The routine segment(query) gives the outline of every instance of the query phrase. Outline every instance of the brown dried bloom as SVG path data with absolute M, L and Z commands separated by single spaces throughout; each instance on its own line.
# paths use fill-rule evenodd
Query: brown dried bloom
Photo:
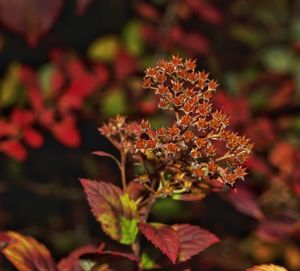
M 117 115 L 119 116 L 116 117 L 111 119 L 108 123 L 103 125 L 99 130 L 100 133 L 109 139 L 110 142 L 118 149 L 126 154 L 132 147 L 134 141 L 136 145 L 136 139 L 135 134 L 136 136 L 138 129 L 139 131 L 139 126 L 135 123 L 126 121 L 126 117 Z
M 248 157 L 252 147 L 248 139 L 227 129 L 230 120 L 222 111 L 214 110 L 211 101 L 212 96 L 218 86 L 217 82 L 209 79 L 208 74 L 203 71 L 199 72 L 195 70 L 196 66 L 195 60 L 183 60 L 177 56 L 173 56 L 172 60 L 168 62 L 164 60 L 159 61 L 157 66 L 148 68 L 142 84 L 144 88 L 153 90 L 160 97 L 159 108 L 173 111 L 175 116 L 174 121 L 170 127 L 153 130 L 148 122 L 143 121 L 140 125 L 140 134 L 135 145 L 136 151 L 147 158 L 151 157 L 155 170 L 160 169 L 160 184 L 162 191 L 168 189 L 168 195 L 177 192 L 189 192 L 192 186 L 200 181 L 214 178 L 232 186 L 238 178 L 243 180 L 246 174 L 245 169 L 242 165 Z
M 213 108 L 211 99 L 218 86 L 217 82 L 209 79 L 208 74 L 203 71 L 199 72 L 195 70 L 196 66 L 196 60 L 184 60 L 174 55 L 171 61 L 160 60 L 156 66 L 147 69 L 142 85 L 145 88 L 153 90 L 161 98 L 158 106 L 162 109 L 174 112 L 174 120 L 170 127 L 152 129 L 150 123 L 144 120 L 139 124 L 126 122 L 124 117 L 119 116 L 103 126 L 100 130 L 118 149 L 126 153 L 130 152 L 135 160 L 144 166 L 144 171 L 137 179 L 152 193 L 156 193 L 156 196 L 171 196 L 178 199 L 200 199 L 203 195 L 203 191 L 217 191 L 224 184 L 233 185 L 237 179 L 243 180 L 246 173 L 243 163 L 247 160 L 252 148 L 248 139 L 233 132 L 228 129 L 229 119 L 223 112 Z M 218 180 L 217 184 L 212 180 Z

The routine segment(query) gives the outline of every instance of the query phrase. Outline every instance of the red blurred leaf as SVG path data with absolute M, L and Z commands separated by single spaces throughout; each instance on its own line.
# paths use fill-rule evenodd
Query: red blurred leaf
M 294 229 L 294 224 L 289 221 L 268 220 L 267 220 L 262 223 L 258 226 L 257 233 L 260 239 L 264 241 L 269 242 L 276 243 L 281 241 L 288 237 L 293 231 Z
M 201 18 L 206 21 L 212 23 L 217 24 L 221 23 L 222 19 L 222 13 L 217 9 L 206 1 L 204 0 L 187 0 L 186 2 L 190 5 L 191 9 Z
M 219 242 L 219 238 L 214 234 L 208 231 L 197 226 L 186 224 L 176 224 L 171 227 L 176 231 L 179 236 L 180 245 L 179 249 L 178 260 L 181 261 L 185 261 L 189 259 L 193 256 L 196 255 L 210 246 L 218 242 Z
M 293 170 L 295 166 L 296 159 L 295 158 L 295 151 L 293 145 L 290 144 L 286 142 L 277 142 L 270 153 L 269 158 L 270 162 L 280 170 L 283 175 L 287 175 L 291 173 Z
M 26 129 L 24 132 L 24 139 L 27 144 L 34 148 L 39 148 L 43 145 L 44 141 L 44 140 L 41 134 L 35 130 L 33 129 Z
M 130 75 L 135 72 L 136 68 L 136 61 L 134 57 L 129 53 L 123 49 L 119 49 L 117 55 L 117 57 L 115 63 L 115 70 L 116 76 L 118 80 L 122 80 L 129 76 Z
M 81 141 L 81 138 L 78 130 L 76 126 L 75 125 L 75 120 L 70 116 L 65 116 L 61 121 L 54 124 L 50 127 L 49 127 L 53 134 L 55 138 L 63 144 L 69 147 L 73 147 L 74 148 L 79 146 Z
M 17 124 L 23 127 L 24 127 L 31 125 L 34 121 L 35 117 L 33 112 L 32 111 L 19 108 L 15 108 L 12 113 L 10 118 L 12 122 Z
M 253 193 L 250 191 L 240 187 L 236 192 L 232 191 L 228 194 L 228 199 L 229 201 L 236 209 L 242 213 L 252 217 L 258 220 L 264 219 L 264 215 L 261 210 L 259 206 Z
M 4 120 L 0 119 L 0 136 L 16 135 L 18 133 L 19 129 L 14 123 L 8 122 Z
M 94 246 L 90 245 L 88 245 L 77 249 L 71 253 L 65 258 L 61 259 L 59 263 L 58 264 L 58 270 L 61 271 L 83 271 L 83 270 L 80 265 L 79 259 L 83 254 L 90 253 L 94 253 L 98 251 L 99 249 Z
M 137 216 L 138 216 L 136 203 L 130 199 L 127 193 L 123 193 L 120 188 L 112 184 L 99 181 L 93 181 L 85 179 L 80 179 L 81 183 L 87 196 L 88 202 L 96 219 L 101 225 L 103 231 L 113 239 L 123 244 L 132 244 L 135 240 L 138 231 L 137 224 Z
M 35 270 L 48 271 L 57 271 L 55 263 L 48 249 L 33 238 L 29 236 L 25 236 L 14 232 L 7 232 L 0 235 L 0 243 L 6 235 L 6 241 L 4 238 L 4 242 L 7 242 L 7 239 L 10 239 L 9 242 L 1 251 L 10 262 L 20 271 L 31 271 Z
M 158 11 L 151 5 L 144 2 L 142 3 L 137 3 L 136 8 L 138 14 L 143 17 L 150 20 L 154 21 L 158 21 L 160 17 L 160 15 Z
M 92 2 L 94 0 L 77 0 L 77 14 L 79 15 L 83 15 L 88 7 Z
M 101 86 L 102 86 L 108 81 L 109 77 L 109 72 L 107 68 L 107 67 L 102 64 L 97 63 L 94 67 L 94 71 L 96 78 L 97 76 L 98 85 Z
M 152 243 L 158 248 L 175 264 L 178 255 L 180 242 L 179 241 L 179 237 L 175 230 L 171 227 L 163 224 L 155 223 L 147 224 L 149 223 L 140 223 L 139 228 L 144 236 Z
M 25 37 L 27 41 L 30 46 L 36 46 L 38 41 L 42 35 L 50 29 L 55 21 L 59 15 L 65 1 L 63 0 L 53 0 L 49 1 L 41 0 L 9 0 L 11 1 L 4 0 L 0 0 L 0 19 L 2 23 L 12 30 L 20 34 Z
M 192 53 L 197 54 L 205 54 L 208 52 L 209 48 L 208 42 L 206 38 L 200 34 L 196 32 L 192 32 L 186 34 L 183 40 L 181 40 L 181 44 L 184 48 Z
M 25 149 L 21 143 L 15 139 L 7 139 L 9 140 L 5 140 L 0 143 L 0 151 L 13 158 L 20 161 L 24 161 L 26 159 L 27 155 L 27 153 Z
M 293 97 L 294 90 L 295 88 L 294 84 L 292 80 L 287 80 L 282 83 L 282 84 L 271 98 L 269 102 L 271 108 L 277 108 L 281 107 L 286 106 L 291 102 L 291 100 Z

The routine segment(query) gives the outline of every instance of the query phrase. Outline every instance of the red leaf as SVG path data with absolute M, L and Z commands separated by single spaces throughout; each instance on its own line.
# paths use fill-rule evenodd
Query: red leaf
M 209 50 L 209 45 L 207 40 L 206 37 L 197 32 L 192 32 L 188 33 L 185 33 L 184 37 L 179 42 L 184 48 L 194 54 L 206 54 Z
M 12 122 L 17 124 L 23 127 L 25 127 L 31 125 L 34 121 L 35 117 L 33 112 L 31 111 L 19 108 L 15 108 L 12 113 L 10 118 Z
M 17 160 L 22 161 L 26 159 L 27 155 L 27 153 L 25 149 L 21 143 L 14 139 L 9 139 L 0 143 L 0 151 L 13 158 Z
M 134 57 L 126 51 L 122 49 L 121 48 L 118 52 L 115 64 L 115 70 L 116 76 L 118 80 L 122 80 L 133 73 L 136 69 L 136 61 Z
M 150 241 L 166 255 L 167 255 L 170 260 L 175 264 L 178 255 L 180 242 L 179 241 L 179 237 L 175 230 L 172 228 L 166 225 L 155 223 L 148 224 L 146 223 L 140 223 L 139 228 L 145 237 Z
M 189 259 L 193 256 L 196 255 L 210 246 L 215 243 L 219 242 L 219 238 L 215 235 L 207 230 L 201 228 L 197 226 L 186 224 L 178 224 L 171 226 L 177 233 L 179 237 L 180 245 L 178 257 L 179 261 L 185 261 Z
M 38 270 L 53 271 L 57 271 L 55 263 L 50 253 L 46 247 L 38 242 L 33 238 L 29 236 L 25 236 L 14 232 L 7 232 L 0 235 L 0 243 L 5 237 L 4 242 L 7 242 L 7 239 L 10 239 L 8 243 L 1 251 L 12 264 L 20 271 L 29 271 Z
M 91 261 L 96 264 L 95 265 L 92 270 L 104 270 L 102 271 L 111 270 L 115 270 L 130 271 L 135 270 L 137 258 L 132 254 L 114 251 L 99 251 L 101 252 L 94 253 L 90 253 L 80 256 L 80 260 L 84 262 L 86 259 L 89 263 Z M 73 270 L 76 271 L 78 270 Z
M 123 193 L 120 188 L 112 184 L 99 181 L 93 181 L 85 179 L 80 179 L 81 183 L 87 196 L 88 202 L 95 217 L 100 224 L 104 232 L 113 239 L 123 244 L 132 244 L 135 240 L 138 230 L 137 224 L 138 218 L 137 207 L 135 202 L 130 199 L 127 193 Z
M 106 66 L 102 64 L 98 63 L 94 65 L 94 72 L 97 78 L 97 79 L 99 86 L 102 86 L 108 81 L 109 77 L 109 72 Z
M 18 133 L 19 129 L 17 126 L 10 122 L 8 122 L 4 120 L 0 119 L 0 136 L 7 136 L 16 135 Z
M 91 3 L 94 0 L 77 0 L 77 14 L 79 15 L 83 15 L 88 7 Z
M 257 203 L 257 202 L 252 192 L 243 188 L 238 188 L 236 193 L 232 191 L 229 193 L 228 198 L 230 202 L 236 209 L 242 213 L 252 217 L 258 220 L 264 219 L 264 215 L 261 210 Z
M 261 240 L 265 241 L 266 242 L 277 243 L 285 239 L 293 232 L 294 228 L 293 222 L 289 221 L 268 220 L 267 220 L 262 223 L 259 226 L 257 230 L 257 234 Z
M 33 129 L 26 129 L 24 132 L 24 139 L 27 144 L 34 148 L 39 148 L 43 145 L 44 141 L 44 140 L 41 134 Z
M 41 0 L 9 0 L 11 1 L 4 0 L 0 0 L 0 20 L 9 28 L 25 37 L 30 46 L 35 46 L 42 35 L 49 30 L 59 15 L 64 3 L 64 0 L 53 0 L 49 1 Z
M 78 130 L 76 126 L 75 125 L 75 120 L 70 116 L 65 116 L 62 121 L 59 122 L 54 124 L 50 128 L 50 129 L 57 140 L 68 147 L 72 147 L 74 148 L 79 146 L 81 141 L 81 138 Z
M 87 253 L 94 253 L 99 251 L 99 249 L 94 246 L 90 245 L 82 247 L 78 249 L 77 249 L 71 253 L 65 258 L 61 259 L 59 263 L 58 264 L 58 270 L 61 271 L 82 271 L 79 260 L 80 256 Z

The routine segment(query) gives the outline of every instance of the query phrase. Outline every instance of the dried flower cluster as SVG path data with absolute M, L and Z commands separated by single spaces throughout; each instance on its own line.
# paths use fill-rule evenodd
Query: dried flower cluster
M 160 95 L 160 101 L 158 105 L 161 109 L 172 110 L 175 116 L 174 121 L 170 127 L 152 129 L 150 123 L 144 120 L 138 125 L 131 125 L 127 133 L 133 135 L 132 140 L 121 140 L 122 144 L 127 144 L 127 148 L 136 156 L 141 154 L 143 160 L 150 162 L 154 173 L 159 175 L 158 187 L 155 191 L 160 191 L 161 195 L 170 196 L 176 193 L 189 193 L 194 186 L 198 186 L 201 181 L 216 179 L 223 183 L 233 185 L 237 179 L 243 179 L 246 174 L 245 169 L 242 165 L 248 157 L 252 147 L 248 139 L 227 129 L 230 120 L 222 111 L 214 110 L 211 101 L 212 96 L 218 86 L 217 82 L 209 79 L 208 73 L 202 72 L 197 72 L 195 60 L 183 60 L 177 56 L 169 62 L 162 60 L 154 67 L 148 68 L 142 84 L 144 88 L 154 90 L 156 94 Z M 117 124 L 115 119 L 101 130 L 103 134 L 109 135 L 109 129 L 117 130 L 117 126 L 121 127 L 125 120 L 120 118 Z M 146 174 L 139 177 L 140 182 L 148 183 L 152 179 Z

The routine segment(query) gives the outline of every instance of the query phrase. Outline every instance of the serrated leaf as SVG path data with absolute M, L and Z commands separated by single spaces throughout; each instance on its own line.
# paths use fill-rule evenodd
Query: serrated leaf
M 174 263 L 176 262 L 177 257 L 179 250 L 179 237 L 175 230 L 171 227 L 163 224 L 155 223 L 140 223 L 139 228 L 143 235 L 153 244 L 158 248 Z
M 44 271 L 56 271 L 58 270 L 52 257 L 50 253 L 46 247 L 33 238 L 29 236 L 25 236 L 15 232 L 10 231 L 0 234 L 0 243 L 6 242 L 6 244 L 1 251 L 10 262 L 15 266 L 18 271 L 31 271 L 35 270 Z
M 87 196 L 88 202 L 95 217 L 100 224 L 104 232 L 113 239 L 123 244 L 131 244 L 135 241 L 138 230 L 137 224 L 138 222 L 138 215 L 136 203 L 130 199 L 127 193 L 123 193 L 120 188 L 114 185 L 100 181 L 93 181 L 85 179 L 81 179 L 81 183 Z
M 279 266 L 271 264 L 267 264 L 269 265 L 260 265 L 254 266 L 246 270 L 247 271 L 289 271 L 286 268 Z
M 110 35 L 99 38 L 92 42 L 88 49 L 87 54 L 90 59 L 94 61 L 100 61 L 111 62 L 115 59 L 119 45 L 119 42 L 116 36 Z
M 171 227 L 175 230 L 179 237 L 180 245 L 179 249 L 178 260 L 182 262 L 187 260 L 191 258 L 192 256 L 196 255 L 210 246 L 215 243 L 219 242 L 219 238 L 214 234 L 206 230 L 194 225 L 184 224 L 176 224 Z

